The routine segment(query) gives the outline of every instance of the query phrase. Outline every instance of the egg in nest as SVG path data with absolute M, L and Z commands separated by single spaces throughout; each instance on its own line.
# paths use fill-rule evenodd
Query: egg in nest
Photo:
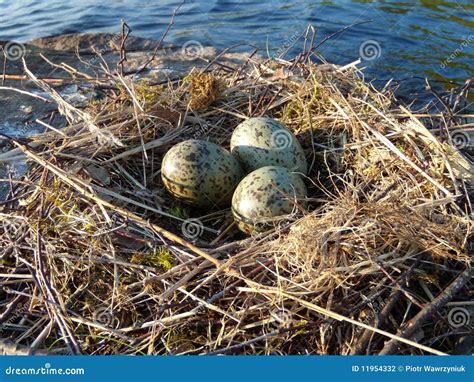
M 163 182 L 167 190 L 175 197 L 188 204 L 203 208 L 208 207 L 220 207 L 228 205 L 231 201 L 233 192 L 244 174 L 239 162 L 225 149 L 216 144 L 201 140 L 187 140 L 173 146 L 166 154 L 162 162 L 161 173 Z
M 308 169 L 307 162 L 303 149 L 295 136 L 281 123 L 274 119 L 266 117 L 255 117 L 247 120 L 239 124 L 234 131 L 231 138 L 231 151 L 242 164 L 247 171 L 252 171 L 265 166 L 278 166 L 285 167 L 293 171 L 300 172 L 306 174 Z
M 283 167 L 273 166 L 266 166 L 253 171 L 242 180 L 237 187 L 234 193 L 232 201 L 232 212 L 240 230 L 247 233 L 264 230 L 272 220 L 276 217 L 289 214 L 295 209 L 296 204 L 304 204 L 304 199 L 308 193 L 306 187 L 300 176 Z

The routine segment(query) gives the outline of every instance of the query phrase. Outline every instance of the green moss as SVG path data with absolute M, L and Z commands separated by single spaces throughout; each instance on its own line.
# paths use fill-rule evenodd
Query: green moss
M 166 335 L 166 346 L 168 349 L 172 349 L 174 353 L 177 353 L 194 350 L 196 341 L 199 337 L 199 333 L 195 330 L 187 328 L 182 328 L 180 329 L 173 329 L 169 331 Z
M 80 204 L 81 202 L 79 197 L 74 196 L 63 188 L 59 179 L 55 178 L 54 179 L 49 188 L 45 190 L 46 200 L 54 206 L 49 215 L 56 225 L 55 229 L 58 231 L 60 226 L 62 230 L 66 230 L 69 227 L 74 227 L 75 230 L 80 230 L 92 235 L 97 231 L 96 225 L 92 211 L 85 211 Z M 42 224 L 41 228 L 46 231 L 50 228 L 48 224 Z
M 164 87 L 160 85 L 154 85 L 150 79 L 141 79 L 136 82 L 131 90 L 135 95 L 138 101 L 145 107 L 149 107 L 161 101 L 163 101 Z M 121 98 L 132 102 L 132 98 L 129 92 L 121 82 L 116 85 L 120 93 Z
M 152 263 L 156 266 L 161 268 L 166 271 L 167 271 L 173 268 L 175 264 L 173 255 L 172 254 L 169 250 L 163 247 L 159 247 L 155 252 L 152 257 Z
M 170 209 L 169 213 L 174 216 L 181 219 L 188 219 L 189 217 L 189 212 L 187 208 L 180 205 L 175 205 Z
M 305 110 L 310 110 L 317 106 L 318 104 L 322 102 L 322 95 L 320 90 L 320 86 L 314 74 L 313 73 L 311 83 L 311 88 L 303 98 L 302 100 L 297 98 L 288 102 L 285 106 L 283 110 L 282 115 L 283 120 L 304 119 Z
M 131 259 L 131 262 L 135 264 L 140 264 L 154 267 L 159 268 L 165 271 L 172 269 L 176 265 L 175 259 L 173 255 L 167 248 L 163 247 L 159 247 L 154 249 L 152 253 L 143 253 L 139 252 L 134 254 Z
M 141 101 L 144 101 L 145 105 L 151 106 L 159 101 L 163 94 L 164 88 L 161 86 L 153 85 L 149 79 L 140 79 L 135 85 L 135 90 L 137 95 Z
M 407 146 L 406 142 L 399 142 L 396 146 L 401 152 L 405 153 L 407 150 Z

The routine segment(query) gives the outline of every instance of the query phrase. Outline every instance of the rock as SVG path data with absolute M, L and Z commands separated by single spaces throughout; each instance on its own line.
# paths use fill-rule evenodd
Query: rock
M 115 69 L 120 59 L 120 53 L 121 35 L 106 33 L 80 33 L 36 39 L 26 44 L 18 44 L 23 51 L 23 56 L 30 71 L 39 78 L 70 79 L 70 74 L 61 69 L 53 67 L 40 56 L 42 55 L 55 64 L 65 64 L 79 71 L 94 77 L 101 76 L 100 69 L 102 61 L 94 51 L 99 52 L 111 70 Z M 199 57 L 188 57 L 179 46 L 165 45 L 157 52 L 155 60 L 148 66 L 148 70 L 140 74 L 140 77 L 148 77 L 156 81 L 164 81 L 187 74 L 194 67 L 205 67 L 216 55 L 216 50 L 211 47 L 199 47 Z M 11 125 L 22 124 L 46 117 L 56 108 L 56 104 L 49 104 L 28 95 L 22 94 L 9 90 L 1 90 L 0 95 L 0 103 L 3 107 L 0 111 L 0 131 L 7 122 Z M 151 57 L 159 41 L 129 36 L 126 46 L 127 51 L 126 72 L 135 72 L 141 69 Z M 6 79 L 2 86 L 13 87 L 45 97 L 48 97 L 30 81 L 20 79 L 25 73 L 22 60 L 18 57 L 11 59 L 6 59 L 6 74 L 13 76 Z M 74 105 L 78 105 L 98 95 L 93 88 L 82 83 L 68 83 L 61 85 L 54 85 L 55 89 Z M 241 54 L 226 54 L 222 60 L 227 65 L 240 65 L 248 56 Z M 64 121 L 58 118 L 52 125 L 59 128 Z M 0 49 L 0 62 L 4 61 L 4 53 Z M 4 47 L 9 43 L 4 41 L 0 45 Z M 75 54 L 78 48 L 81 59 Z
M 118 52 L 120 49 L 122 38 L 121 34 L 103 33 L 77 33 L 36 39 L 29 42 L 29 44 L 38 48 L 66 52 L 70 52 L 74 53 L 78 50 L 82 54 L 95 54 L 95 52 L 99 52 L 103 54 L 111 52 Z M 126 43 L 126 48 L 128 52 L 145 51 L 149 51 L 155 49 L 158 41 L 133 36 L 129 36 Z
M 6 78 L 2 86 L 16 88 L 49 99 L 48 95 L 26 77 L 22 58 L 24 58 L 28 69 L 39 78 L 48 80 L 67 79 L 64 83 L 56 82 L 50 84 L 68 102 L 77 107 L 81 107 L 90 100 L 99 97 L 98 90 L 86 82 L 72 79 L 67 71 L 50 65 L 42 56 L 57 65 L 63 64 L 94 77 L 104 77 L 101 72 L 102 58 L 112 71 L 116 70 L 120 57 L 121 35 L 106 33 L 80 33 L 36 39 L 26 44 L 13 43 L 19 56 L 6 55 Z M 25 137 L 44 131 L 45 127 L 34 121 L 41 119 L 56 128 L 63 128 L 66 124 L 65 118 L 57 114 L 54 119 L 50 120 L 51 113 L 58 108 L 54 102 L 46 103 L 29 95 L 3 89 L 0 93 L 0 133 L 15 137 Z M 165 44 L 156 53 L 156 57 L 139 76 L 149 78 L 156 82 L 165 81 L 183 76 L 196 67 L 203 68 L 216 57 L 216 50 L 212 47 L 196 47 L 198 55 L 194 56 L 181 47 Z M 126 42 L 127 59 L 123 66 L 127 73 L 133 73 L 143 68 L 152 56 L 159 41 L 130 36 Z M 247 58 L 246 54 L 226 54 L 219 60 L 228 66 L 241 65 Z M 23 164 L 7 167 L 0 162 L 0 178 L 13 169 L 17 178 L 25 169 Z M 0 46 L 5 47 L 11 46 L 12 42 L 0 41 Z M 4 50 L 0 49 L 0 62 L 4 62 L 5 56 Z M 0 200 L 5 190 L 5 184 L 0 184 Z M 0 138 L 0 150 L 6 149 L 5 142 Z M 79 51 L 80 59 L 76 56 Z

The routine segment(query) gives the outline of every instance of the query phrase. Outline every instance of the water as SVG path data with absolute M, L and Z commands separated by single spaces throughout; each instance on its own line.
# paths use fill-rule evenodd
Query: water
M 428 77 L 434 80 L 462 82 L 472 75 L 472 68 L 474 61 L 474 3 L 470 0 L 443 1 L 439 0 L 398 1 L 382 0 L 298 0 L 294 1 L 280 0 L 260 1 L 254 0 L 188 0 L 181 8 L 167 41 L 177 44 L 184 44 L 191 40 L 221 48 L 244 42 L 259 46 L 270 55 L 283 52 L 310 23 L 318 29 L 318 40 L 350 24 L 368 20 L 374 22 L 355 27 L 326 42 L 319 50 L 327 60 L 339 64 L 347 64 L 357 59 L 366 47 L 364 64 L 367 68 L 366 73 L 372 79 L 404 79 L 416 77 Z M 120 0 L 101 2 L 86 0 L 0 0 L 0 40 L 15 40 L 24 42 L 34 38 L 76 32 L 118 32 L 122 16 L 132 27 L 134 35 L 158 39 L 166 28 L 173 10 L 180 1 L 160 0 L 156 1 Z M 287 58 L 296 53 L 295 49 L 289 52 Z M 420 86 L 416 81 L 410 86 Z

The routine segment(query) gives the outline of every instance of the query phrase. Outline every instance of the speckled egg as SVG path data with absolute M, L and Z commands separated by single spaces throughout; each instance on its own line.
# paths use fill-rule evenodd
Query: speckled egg
M 264 230 L 273 218 L 291 213 L 295 207 L 295 199 L 300 205 L 305 203 L 301 200 L 307 196 L 307 189 L 301 177 L 296 173 L 292 172 L 287 168 L 276 166 L 266 166 L 252 172 L 241 181 L 235 190 L 232 201 L 232 212 L 240 230 L 246 233 Z
M 265 166 L 278 166 L 285 167 L 294 171 L 306 174 L 308 169 L 306 158 L 303 150 L 300 144 L 294 135 L 281 123 L 274 119 L 265 117 L 258 117 L 248 119 L 237 126 L 231 138 L 231 151 L 242 164 L 247 171 L 252 171 Z
M 162 162 L 161 175 L 165 186 L 172 195 L 188 204 L 200 207 L 224 206 L 230 203 L 234 190 L 244 175 L 242 168 L 236 158 L 231 155 L 229 151 L 211 142 L 200 140 L 187 140 L 172 147 L 166 154 Z

